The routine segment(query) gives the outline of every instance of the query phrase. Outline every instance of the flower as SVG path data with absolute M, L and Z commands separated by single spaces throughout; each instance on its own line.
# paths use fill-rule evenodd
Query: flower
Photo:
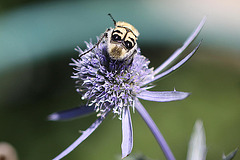
M 189 96 L 189 93 L 176 91 L 149 91 L 148 89 L 154 87 L 151 83 L 167 75 L 178 68 L 186 62 L 196 51 L 199 47 L 201 41 L 194 50 L 179 62 L 165 71 L 163 71 L 167 66 L 181 54 L 196 37 L 205 23 L 206 18 L 204 18 L 196 29 L 185 42 L 183 46 L 174 52 L 164 63 L 154 70 L 152 68 L 148 68 L 150 61 L 142 55 L 139 48 L 133 58 L 132 63 L 126 63 L 123 61 L 112 60 L 108 55 L 106 47 L 108 45 L 103 41 L 96 47 L 88 53 L 84 55 L 79 59 L 73 61 L 70 65 L 74 66 L 75 73 L 73 74 L 72 78 L 76 80 L 76 91 L 82 95 L 82 99 L 87 101 L 87 105 L 68 110 L 54 113 L 49 116 L 49 120 L 62 120 L 84 115 L 96 111 L 98 118 L 87 130 L 83 131 L 81 136 L 65 150 L 55 158 L 52 160 L 58 160 L 65 156 L 78 146 L 83 141 L 101 124 L 107 114 L 112 111 L 116 115 L 117 115 L 122 122 L 122 159 L 131 153 L 133 146 L 133 135 L 130 111 L 130 107 L 138 112 L 147 124 L 163 151 L 163 152 L 168 160 L 173 160 L 175 159 L 170 149 L 156 125 L 139 100 L 140 99 L 161 102 L 166 102 L 180 100 L 184 99 Z M 87 50 L 92 48 L 94 44 L 86 42 Z M 75 49 L 82 55 L 83 51 L 78 47 Z

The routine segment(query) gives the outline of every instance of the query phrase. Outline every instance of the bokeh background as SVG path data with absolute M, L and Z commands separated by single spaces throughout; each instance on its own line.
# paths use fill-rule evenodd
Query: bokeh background
M 240 17 L 240 2 L 236 0 L 225 1 L 221 0 L 185 0 L 175 1 L 171 0 L 147 1 L 118 1 L 94 1 L 80 0 L 76 1 L 38 0 L 0 0 L 0 141 L 10 142 L 16 148 L 20 160 L 45 160 L 53 158 L 69 145 L 80 135 L 79 130 L 87 129 L 96 119 L 96 114 L 72 121 L 56 122 L 50 122 L 46 120 L 47 115 L 53 112 L 78 106 L 85 103 L 75 91 L 74 82 L 70 77 L 73 71 L 69 64 L 72 58 L 77 58 L 78 54 L 73 49 L 78 45 L 84 49 L 84 40 L 96 42 L 96 38 L 108 27 L 113 27 L 113 23 L 106 14 L 111 13 L 115 19 L 131 23 L 141 32 L 138 42 L 143 54 L 150 59 L 152 67 L 157 67 L 180 46 L 200 22 L 203 17 L 207 15 L 207 21 L 197 40 L 183 53 L 188 54 L 202 38 L 204 40 L 196 55 L 181 68 L 169 76 L 157 82 L 155 90 L 176 90 L 189 92 L 193 94 L 183 101 L 164 103 L 141 101 L 158 126 L 173 152 L 177 160 L 186 159 L 187 149 L 193 126 L 197 119 L 202 119 L 205 127 L 207 144 L 207 160 L 221 159 L 223 152 L 228 153 L 240 145 Z M 79 159 L 95 160 L 100 159 L 109 160 L 118 159 L 121 153 L 121 122 L 111 114 L 96 131 L 76 149 L 64 159 L 72 160 Z M 152 159 L 157 160 L 164 159 L 163 154 L 153 136 L 139 115 L 135 112 L 132 116 L 134 131 L 134 146 L 132 154 L 143 154 Z M 237 153 L 236 160 L 240 158 L 240 153 Z

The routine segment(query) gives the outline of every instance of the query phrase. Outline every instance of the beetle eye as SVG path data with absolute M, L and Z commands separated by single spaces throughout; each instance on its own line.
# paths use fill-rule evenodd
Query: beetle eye
M 113 36 L 112 34 L 112 40 L 117 41 L 121 40 L 121 38 L 118 34 L 114 34 Z
M 133 48 L 133 46 L 131 42 L 129 41 L 124 41 L 124 43 L 127 49 L 129 49 Z

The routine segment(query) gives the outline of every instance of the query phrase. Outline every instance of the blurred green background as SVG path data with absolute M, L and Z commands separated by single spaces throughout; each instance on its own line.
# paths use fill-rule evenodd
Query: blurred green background
M 88 128 L 96 119 L 96 114 L 72 121 L 58 122 L 50 122 L 46 120 L 47 115 L 53 112 L 78 106 L 84 103 L 75 91 L 74 82 L 70 77 L 73 71 L 69 64 L 72 58 L 77 58 L 78 54 L 72 49 L 78 45 L 84 49 L 84 40 L 89 41 L 91 37 L 93 41 L 108 27 L 113 27 L 113 23 L 106 14 L 111 13 L 115 19 L 128 22 L 134 25 L 140 31 L 139 44 L 143 54 L 151 60 L 150 67 L 157 67 L 181 45 L 199 23 L 203 16 L 207 15 L 207 21 L 200 35 L 190 47 L 183 53 L 188 54 L 202 38 L 203 43 L 195 56 L 186 64 L 173 74 L 157 82 L 157 87 L 153 90 L 173 90 L 174 86 L 177 90 L 191 92 L 191 96 L 183 101 L 164 103 L 141 101 L 161 131 L 177 159 L 181 160 L 186 158 L 188 144 L 194 123 L 198 119 L 202 119 L 205 127 L 208 153 L 207 160 L 221 159 L 222 153 L 227 153 L 239 146 L 240 142 L 240 31 L 240 2 L 236 0 L 228 1 L 211 0 L 207 1 L 193 1 L 187 0 L 175 1 L 171 0 L 147 1 L 91 1 L 23 0 L 0 0 L 0 137 L 0 141 L 6 141 L 15 146 L 20 160 L 45 160 L 53 158 L 69 145 L 80 135 L 78 131 Z M 65 158 L 69 160 L 80 159 L 96 160 L 101 159 L 110 160 L 117 159 L 121 153 L 121 122 L 111 114 L 95 132 L 77 148 Z M 139 115 L 136 113 L 132 115 L 134 130 L 134 146 L 132 154 L 143 154 L 155 160 L 164 159 L 163 154 L 156 141 Z M 240 153 L 237 153 L 236 160 L 240 158 Z

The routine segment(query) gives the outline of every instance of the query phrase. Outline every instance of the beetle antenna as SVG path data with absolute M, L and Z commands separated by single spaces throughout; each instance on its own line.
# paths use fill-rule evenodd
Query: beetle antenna
M 115 26 L 116 26 L 116 22 L 110 13 L 108 14 L 113 21 Z

